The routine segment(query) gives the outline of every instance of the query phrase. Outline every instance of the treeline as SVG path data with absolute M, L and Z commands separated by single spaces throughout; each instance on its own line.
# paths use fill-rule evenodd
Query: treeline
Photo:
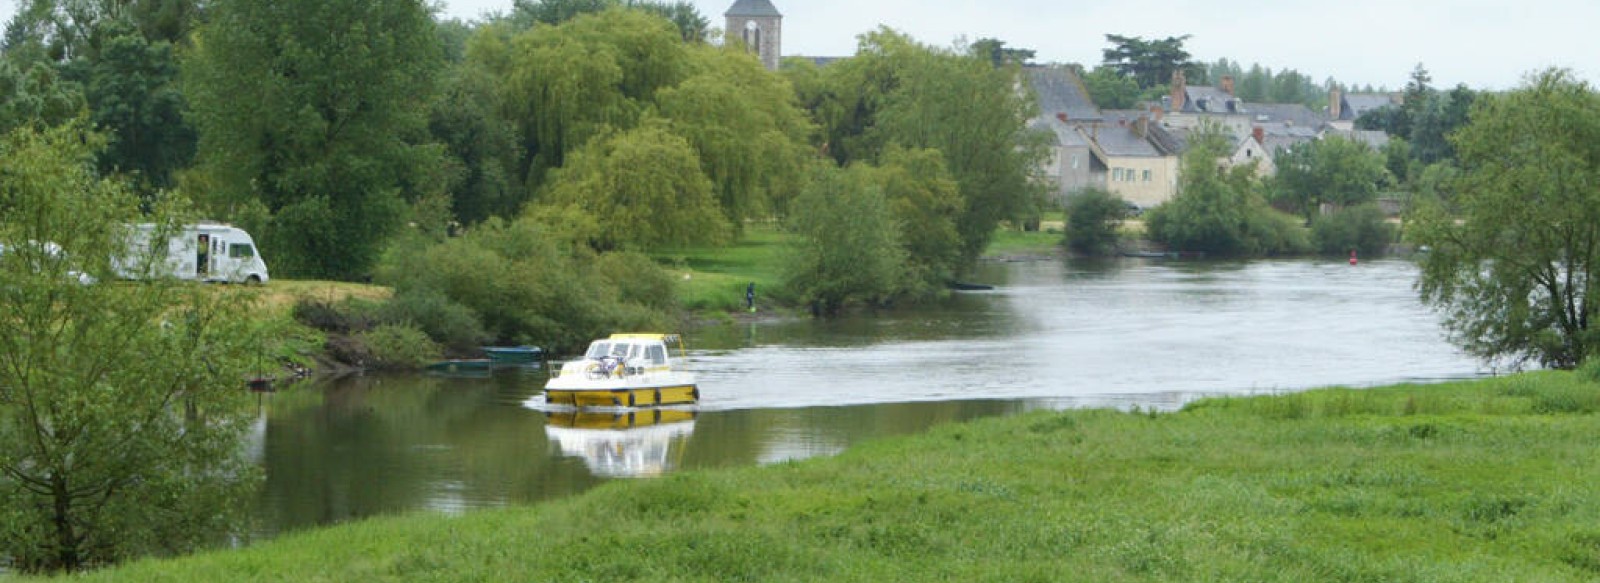
M 924 296 L 973 261 L 999 221 L 1037 210 L 1037 194 L 1029 179 L 1040 151 L 1024 130 L 1030 101 L 1014 94 L 1015 64 L 992 61 L 985 49 L 928 47 L 887 29 L 865 34 L 858 57 L 820 70 L 802 63 L 781 73 L 769 72 L 740 47 L 713 45 L 708 21 L 689 4 L 599 0 L 518 1 L 510 12 L 471 23 L 439 22 L 419 0 L 107 0 L 96 2 L 26 0 L 7 29 L 0 73 L 0 129 L 55 126 L 83 116 L 109 138 L 96 165 L 150 199 L 170 190 L 196 202 L 198 215 L 235 222 L 255 233 L 280 276 L 378 281 L 408 289 L 391 259 L 482 227 L 535 230 L 578 264 L 600 254 L 648 251 L 670 245 L 719 245 L 736 239 L 751 222 L 771 221 L 800 228 L 863 188 L 893 214 L 862 217 L 886 236 L 891 249 L 858 249 L 904 259 L 867 289 L 830 282 L 805 259 L 792 266 L 792 298 L 827 313 L 855 303 Z

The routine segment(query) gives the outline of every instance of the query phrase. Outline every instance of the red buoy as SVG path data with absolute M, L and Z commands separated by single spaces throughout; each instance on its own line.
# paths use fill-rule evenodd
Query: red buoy
M 1353 266 L 1357 265 L 1358 262 L 1356 250 L 1351 250 L 1349 258 L 1349 264 Z

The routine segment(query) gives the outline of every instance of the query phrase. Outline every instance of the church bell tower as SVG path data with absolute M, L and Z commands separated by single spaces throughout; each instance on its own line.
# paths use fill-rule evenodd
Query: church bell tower
M 760 60 L 767 69 L 777 71 L 781 54 L 781 28 L 782 16 L 769 0 L 737 0 L 725 14 L 726 22 L 725 34 L 728 42 L 739 42 L 749 51 L 757 54 Z

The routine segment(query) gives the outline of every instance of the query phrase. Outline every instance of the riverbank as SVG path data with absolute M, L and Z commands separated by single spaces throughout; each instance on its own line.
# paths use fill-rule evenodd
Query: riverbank
M 1593 440 L 1600 386 L 1571 373 L 1544 372 L 1481 381 L 1357 390 L 1334 389 L 1278 396 L 1201 401 L 1170 415 L 1090 410 L 1047 412 L 943 426 L 922 435 L 871 442 L 833 457 L 724 471 L 685 472 L 658 479 L 615 481 L 582 495 L 546 504 L 449 516 L 417 513 L 290 535 L 252 547 L 172 560 L 150 560 L 87 576 L 91 580 L 660 580 L 863 581 L 940 579 L 1146 581 L 1210 580 L 1585 581 L 1600 575 L 1600 462 Z

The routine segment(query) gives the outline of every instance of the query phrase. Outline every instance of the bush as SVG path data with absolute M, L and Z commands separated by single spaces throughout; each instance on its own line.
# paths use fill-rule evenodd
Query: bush
M 1066 204 L 1066 230 L 1065 241 L 1068 247 L 1076 252 L 1088 255 L 1107 255 L 1115 252 L 1120 223 L 1130 214 L 1129 203 L 1110 192 L 1100 189 L 1088 189 L 1072 197 Z
M 371 368 L 395 370 L 404 369 L 418 369 L 440 358 L 440 348 L 421 330 L 413 326 L 385 324 L 358 335 L 357 339 L 366 346 L 370 359 L 366 365 Z
M 489 336 L 477 314 L 471 309 L 434 290 L 414 289 L 397 294 L 380 309 L 380 320 L 385 324 L 408 324 L 422 331 L 452 354 L 462 354 L 472 350 L 489 340 Z
M 1354 249 L 1363 255 L 1378 255 L 1384 252 L 1395 239 L 1396 228 L 1386 222 L 1386 214 L 1375 204 L 1365 204 L 1344 209 L 1335 213 L 1316 217 L 1312 224 L 1312 237 L 1319 252 L 1331 255 L 1343 255 Z

